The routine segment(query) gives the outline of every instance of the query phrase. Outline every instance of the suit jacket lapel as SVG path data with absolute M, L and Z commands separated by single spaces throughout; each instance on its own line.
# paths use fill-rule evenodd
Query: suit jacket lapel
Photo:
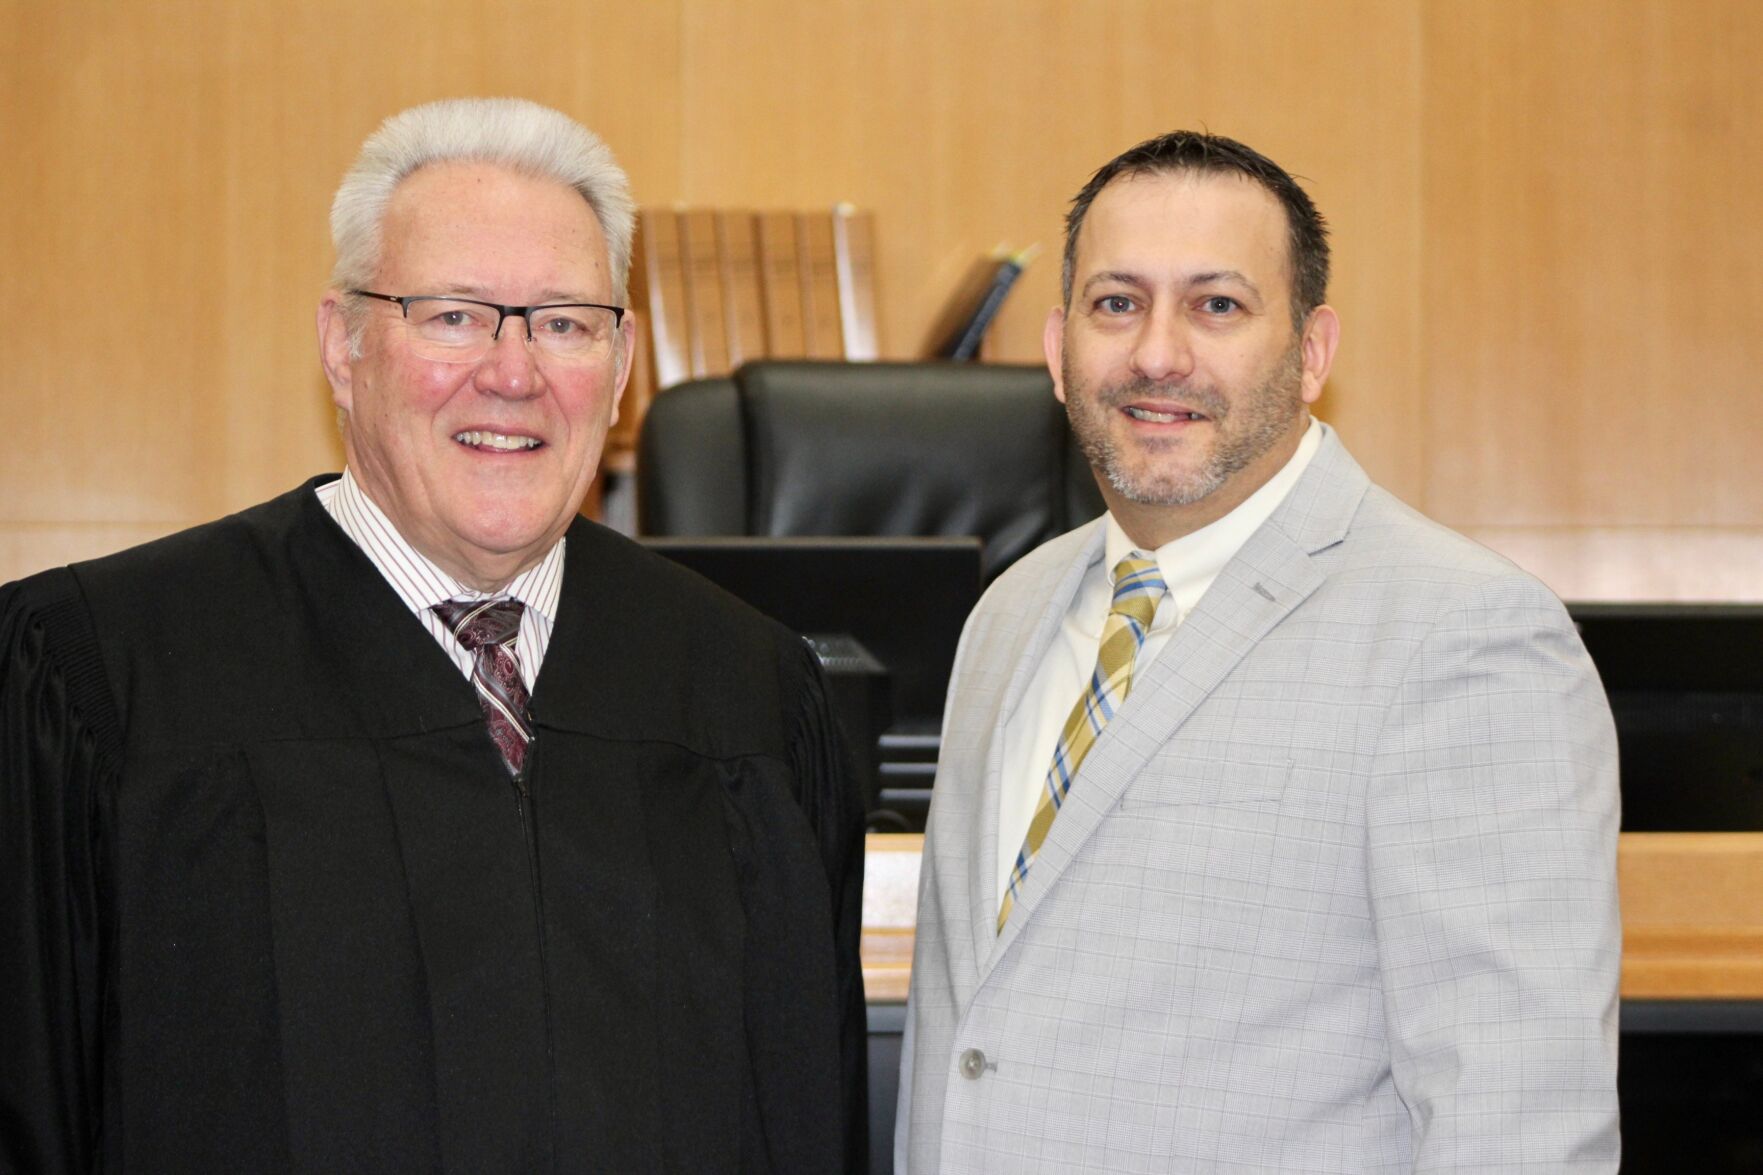
M 1224 569 L 1157 658 L 1135 682 L 1133 690 L 1087 756 L 1027 878 L 1015 911 L 996 944 L 998 952 L 1007 949 L 1047 891 L 1053 886 L 1147 762 L 1240 661 L 1270 631 L 1325 581 L 1312 556 L 1343 540 L 1370 481 L 1325 425 L 1322 445 L 1291 493 Z M 990 825 L 996 827 L 996 746 L 987 780 Z M 1061 614 L 1071 595 L 1067 591 L 1060 601 Z

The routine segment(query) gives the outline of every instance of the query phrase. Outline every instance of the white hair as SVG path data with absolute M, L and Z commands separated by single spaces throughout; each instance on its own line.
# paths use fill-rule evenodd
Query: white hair
M 370 286 L 380 260 L 382 220 L 393 193 L 403 179 L 428 164 L 457 161 L 489 163 L 568 186 L 581 195 L 595 215 L 606 238 L 615 300 L 624 301 L 632 245 L 634 209 L 627 178 L 601 139 L 565 114 L 521 98 L 466 98 L 437 101 L 410 108 L 387 119 L 366 142 L 336 192 L 331 211 L 331 230 L 336 256 L 331 282 L 340 290 Z

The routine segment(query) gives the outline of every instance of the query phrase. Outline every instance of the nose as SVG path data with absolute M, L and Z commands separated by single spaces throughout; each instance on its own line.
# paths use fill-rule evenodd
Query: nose
M 509 399 L 524 399 L 537 395 L 545 389 L 544 373 L 535 360 L 528 338 L 528 328 L 525 318 L 512 317 L 505 320 L 499 334 L 474 371 L 474 384 L 481 392 Z
M 1168 300 L 1160 300 L 1142 319 L 1137 337 L 1133 341 L 1131 361 L 1134 372 L 1153 381 L 1182 380 L 1193 374 L 1195 363 L 1192 334 L 1193 326 L 1187 320 L 1180 307 Z

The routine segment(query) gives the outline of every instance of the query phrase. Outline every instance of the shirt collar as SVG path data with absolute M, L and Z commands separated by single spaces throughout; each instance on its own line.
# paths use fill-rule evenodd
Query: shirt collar
M 361 487 L 346 466 L 339 481 L 319 487 L 321 500 L 348 536 L 354 540 L 413 612 L 422 613 L 436 604 L 453 599 L 475 600 L 513 597 L 554 623 L 559 599 L 566 539 L 559 539 L 538 564 L 517 576 L 499 592 L 482 593 L 458 581 L 411 545 Z

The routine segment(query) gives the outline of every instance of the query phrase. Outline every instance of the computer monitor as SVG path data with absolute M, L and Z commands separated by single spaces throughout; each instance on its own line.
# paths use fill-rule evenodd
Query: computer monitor
M 976 537 L 652 537 L 641 540 L 647 547 L 693 570 L 802 635 L 852 636 L 882 664 L 890 678 L 893 730 L 934 733 L 939 728 L 948 679 L 960 633 L 980 591 L 981 545 Z
M 1622 772 L 1623 828 L 1628 831 L 1763 831 L 1763 605 L 1598 603 L 1568 605 L 1609 695 L 1617 726 Z

